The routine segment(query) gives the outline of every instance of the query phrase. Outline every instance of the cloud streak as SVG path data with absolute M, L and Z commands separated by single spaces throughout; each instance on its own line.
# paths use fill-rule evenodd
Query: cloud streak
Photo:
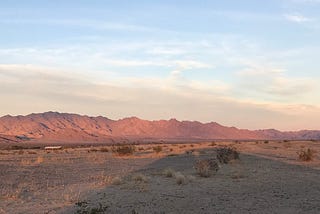
M 123 79 L 98 84 L 76 76 L 71 77 L 64 72 L 40 67 L 25 65 L 0 65 L 0 75 L 11 77 L 11 81 L 0 78 L 1 90 L 0 99 L 4 101 L 1 110 L 11 114 L 37 112 L 53 110 L 74 112 L 95 115 L 102 115 L 114 118 L 119 118 L 133 115 L 148 119 L 167 119 L 174 117 L 181 119 L 208 121 L 216 121 L 228 125 L 236 125 L 243 128 L 268 128 L 273 127 L 283 129 L 297 129 L 303 125 L 307 128 L 316 128 L 316 123 L 307 123 L 307 119 L 310 119 L 312 115 L 320 115 L 320 110 L 317 106 L 295 105 L 297 106 L 272 103 L 258 103 L 246 101 L 241 101 L 229 96 L 224 89 L 219 90 L 213 86 L 219 83 L 212 83 L 213 87 L 209 85 L 206 87 L 193 81 L 183 81 L 183 85 L 171 79 Z M 130 83 L 124 86 L 117 82 L 126 81 Z M 288 122 L 292 123 L 289 127 Z
M 284 18 L 287 20 L 291 22 L 299 23 L 310 22 L 312 21 L 312 19 L 299 14 L 286 14 L 285 13 Z

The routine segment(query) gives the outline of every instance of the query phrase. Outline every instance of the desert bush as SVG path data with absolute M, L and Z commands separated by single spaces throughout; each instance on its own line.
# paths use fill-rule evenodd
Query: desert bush
M 187 180 L 185 176 L 180 172 L 176 172 L 174 176 L 175 176 L 176 180 L 176 182 L 178 185 L 185 184 L 186 184 Z
M 118 177 L 114 177 L 112 180 L 112 184 L 115 185 L 119 185 L 123 183 L 123 181 L 120 177 L 116 176 Z
M 133 175 L 132 179 L 136 182 L 147 183 L 149 179 L 148 178 L 148 177 L 140 173 Z
M 264 144 L 268 144 L 269 142 L 267 139 L 265 142 L 264 140 Z
M 307 149 L 301 149 L 301 150 L 297 152 L 298 156 L 298 159 L 302 161 L 311 161 L 314 157 L 315 151 L 309 148 Z
M 100 151 L 101 152 L 109 152 L 109 149 L 104 147 L 105 148 L 101 148 Z
M 220 163 L 224 163 L 226 164 L 233 160 L 239 159 L 239 153 L 234 147 L 228 146 L 230 147 L 225 147 L 219 148 L 215 151 L 217 151 L 217 159 L 218 159 Z
M 154 148 L 153 146 L 153 151 L 156 153 L 160 153 L 162 150 L 162 146 L 155 146 Z
M 163 171 L 163 175 L 167 177 L 173 177 L 175 173 L 176 172 L 172 169 L 170 168 L 168 168 Z
M 211 146 L 216 146 L 217 144 L 213 141 L 208 145 Z
M 209 177 L 214 173 L 218 171 L 220 167 L 219 166 L 218 162 L 214 159 L 207 159 L 205 160 L 200 160 L 196 162 L 194 168 L 196 169 L 197 173 L 198 174 L 202 177 Z
M 132 155 L 135 151 L 135 146 L 133 145 L 119 145 L 117 146 L 113 146 L 112 148 L 112 152 L 120 156 Z

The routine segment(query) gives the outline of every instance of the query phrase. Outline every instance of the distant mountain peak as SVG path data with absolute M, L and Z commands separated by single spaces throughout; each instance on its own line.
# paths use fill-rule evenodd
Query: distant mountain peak
M 77 114 L 63 113 L 51 111 L 47 112 L 30 114 L 26 116 L 13 116 L 7 115 L 0 118 L 0 135 L 7 136 L 24 136 L 31 139 L 51 140 L 85 142 L 103 142 L 107 139 L 113 138 L 156 139 L 197 139 L 201 140 L 222 139 L 254 140 L 265 139 L 320 139 L 320 131 L 281 132 L 274 129 L 251 131 L 252 130 L 239 129 L 235 127 L 226 127 L 215 122 L 203 123 L 196 121 L 179 121 L 174 118 L 167 120 L 156 120 L 152 121 L 140 119 L 134 116 L 118 120 L 111 120 L 103 116 L 91 117 Z

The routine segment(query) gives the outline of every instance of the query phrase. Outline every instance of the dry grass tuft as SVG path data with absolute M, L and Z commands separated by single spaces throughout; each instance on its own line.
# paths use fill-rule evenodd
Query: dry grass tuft
M 112 184 L 115 185 L 120 185 L 124 182 L 123 181 L 120 177 L 116 176 L 118 177 L 114 177 L 112 180 Z
M 179 185 L 186 184 L 187 180 L 185 176 L 180 172 L 176 172 L 174 176 L 175 176 L 176 180 L 176 183 Z
M 168 168 L 163 171 L 163 175 L 166 177 L 173 177 L 175 175 L 175 171 L 173 169 L 169 168 Z
M 148 183 L 149 179 L 148 177 L 140 173 L 133 175 L 132 179 L 136 182 L 144 183 Z

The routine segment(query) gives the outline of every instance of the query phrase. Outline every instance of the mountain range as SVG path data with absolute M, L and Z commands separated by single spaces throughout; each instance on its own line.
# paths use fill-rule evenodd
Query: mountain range
M 126 118 L 118 120 L 112 120 L 102 116 L 92 117 L 75 114 L 52 112 L 47 112 L 43 113 L 31 114 L 24 116 L 13 116 L 7 115 L 0 118 L 0 142 L 10 143 L 11 142 L 59 142 L 96 143 L 139 140 L 168 140 L 176 141 L 191 140 L 285 140 L 308 140 L 312 139 L 316 140 L 320 140 L 320 131 L 316 130 L 307 130 L 287 132 L 282 132 L 274 129 L 256 130 L 239 129 L 234 127 L 226 127 L 214 122 L 206 123 L 201 123 L 197 121 L 179 121 L 175 119 L 154 121 L 144 120 L 134 117 Z

